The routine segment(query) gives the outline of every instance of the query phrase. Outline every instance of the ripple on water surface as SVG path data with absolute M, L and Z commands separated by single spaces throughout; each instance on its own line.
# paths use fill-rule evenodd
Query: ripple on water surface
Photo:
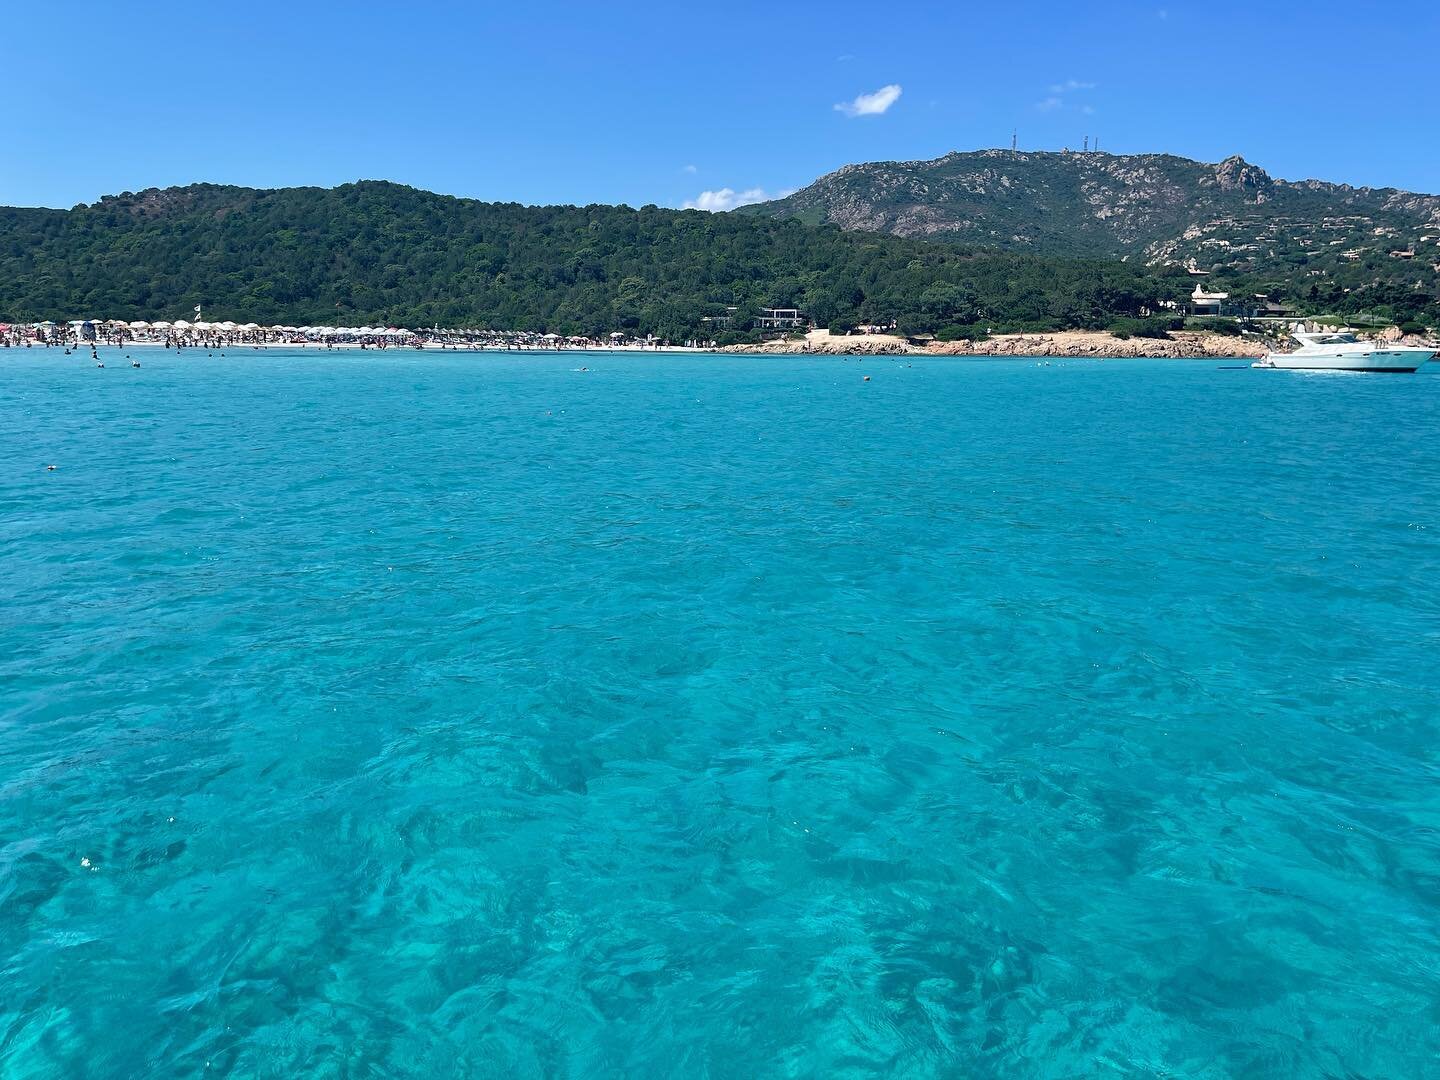
M 1186 363 L 862 362 L 801 358 L 493 355 L 147 356 L 141 370 L 10 349 L 0 369 L 0 1073 L 23 1079 L 61 1075 L 926 1076 L 1418 1076 L 1435 1072 L 1440 1032 L 1440 796 L 1434 750 L 1440 703 L 1440 475 L 1433 466 L 1440 377 L 1315 379 Z

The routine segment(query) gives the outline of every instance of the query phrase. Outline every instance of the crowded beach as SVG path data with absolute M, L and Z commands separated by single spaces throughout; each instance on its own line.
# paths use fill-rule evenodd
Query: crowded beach
M 397 327 L 365 326 L 354 327 L 239 324 L 232 321 L 212 322 L 78 319 L 65 322 L 0 323 L 0 347 L 82 349 L 109 346 L 159 346 L 172 349 L 377 349 L 403 348 L 465 350 L 677 350 L 692 350 L 707 347 L 699 342 L 679 347 L 653 337 L 636 337 L 617 331 L 600 338 L 534 332 L 434 327 L 416 330 Z

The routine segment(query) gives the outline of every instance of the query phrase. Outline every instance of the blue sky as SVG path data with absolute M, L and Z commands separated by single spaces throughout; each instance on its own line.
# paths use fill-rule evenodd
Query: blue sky
M 790 190 L 850 161 L 933 157 L 949 150 L 1007 145 L 1014 128 L 1024 149 L 1078 147 L 1087 133 L 1113 152 L 1165 151 L 1211 161 L 1238 152 L 1277 175 L 1440 192 L 1440 120 L 1434 58 L 1440 48 L 1440 2 L 1282 3 L 872 2 L 729 4 L 403 3 L 76 3 L 13 4 L 6 13 L 6 151 L 0 155 L 0 204 L 68 206 L 114 192 L 198 181 L 274 186 L 385 178 L 447 193 L 503 201 L 729 206 L 742 197 Z

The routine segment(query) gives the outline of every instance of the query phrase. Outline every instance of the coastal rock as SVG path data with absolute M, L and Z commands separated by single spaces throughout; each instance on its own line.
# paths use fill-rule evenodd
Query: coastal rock
M 1176 331 L 1166 339 L 1136 338 L 1122 339 L 1106 332 L 1068 331 L 1060 333 L 997 335 L 983 341 L 932 342 L 924 346 L 913 345 L 899 337 L 880 335 L 829 336 L 820 331 L 804 340 L 780 340 L 757 345 L 730 346 L 721 351 L 760 354 L 984 356 L 1114 359 L 1131 358 L 1259 358 L 1269 350 L 1257 339 L 1228 336 L 1205 331 Z

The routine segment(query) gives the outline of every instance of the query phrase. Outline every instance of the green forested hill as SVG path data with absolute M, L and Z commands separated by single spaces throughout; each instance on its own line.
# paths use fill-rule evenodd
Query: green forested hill
M 988 150 L 950 154 L 928 161 L 878 162 L 846 166 L 781 200 L 744 208 L 739 214 L 836 224 L 844 228 L 1053 256 L 1120 258 L 1156 267 L 1177 266 L 1209 273 L 1220 288 L 1266 293 L 1305 308 L 1353 312 L 1381 308 L 1403 318 L 1408 309 L 1434 308 L 1440 281 L 1440 196 L 1306 180 L 1282 181 L 1236 156 L 1214 165 L 1169 155 Z
M 823 325 L 896 319 L 918 329 L 982 323 L 1020 327 L 1099 326 L 1186 293 L 1191 284 L 1180 271 L 1158 272 L 1117 263 L 982 252 L 788 221 L 646 207 L 530 207 L 456 199 L 381 181 L 336 187 L 262 190 L 206 185 L 123 194 L 70 210 L 0 209 L 0 321 L 78 318 L 175 319 L 202 303 L 207 318 L 266 323 L 453 325 L 595 333 L 623 329 L 680 339 L 711 330 L 701 319 L 737 308 L 735 325 L 742 330 L 759 306 L 799 306 Z

